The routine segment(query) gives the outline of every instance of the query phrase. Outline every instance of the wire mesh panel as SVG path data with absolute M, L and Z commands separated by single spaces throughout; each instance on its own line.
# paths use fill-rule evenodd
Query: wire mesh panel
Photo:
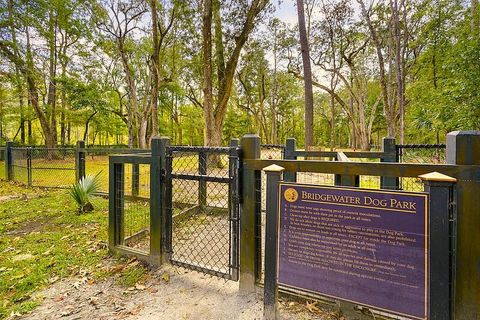
M 429 164 L 427 163 L 438 164 L 445 163 L 446 153 L 446 145 L 442 144 L 436 145 L 396 145 L 397 152 L 398 162 L 405 163 L 422 163 Z
M 446 160 L 446 144 L 421 145 L 411 144 L 409 145 L 398 145 L 396 146 L 398 162 L 403 163 L 432 164 L 443 164 Z M 423 191 L 423 184 L 419 178 L 402 177 L 399 180 L 400 188 L 401 190 L 412 191 Z
M 75 183 L 76 177 L 75 158 L 76 152 L 76 148 L 65 148 L 30 148 L 31 174 L 31 185 L 36 186 L 66 188 Z
M 100 191 L 108 194 L 109 168 L 109 156 L 116 154 L 128 154 L 145 152 L 149 152 L 150 150 L 133 149 L 121 148 L 85 148 L 85 173 L 88 175 L 100 175 Z M 135 175 L 136 166 L 133 166 L 134 173 L 128 170 L 124 173 L 126 177 L 131 177 Z
M 122 205 L 123 219 L 123 244 L 128 247 L 140 250 L 146 253 L 150 252 L 150 200 L 149 196 L 150 182 L 150 166 L 145 164 L 125 164 L 124 169 L 124 176 L 122 189 L 124 197 Z M 132 169 L 137 166 L 139 170 Z
M 284 145 L 266 144 L 262 144 L 261 147 L 261 159 L 277 159 L 279 160 L 284 159 L 285 150 L 285 146 Z
M 15 181 L 20 182 L 28 185 L 31 177 L 29 157 L 29 152 L 30 154 L 29 148 L 12 148 L 12 158 L 13 178 Z
M 172 264 L 181 266 L 217 276 L 236 280 L 238 276 L 238 156 L 237 148 L 173 147 L 168 147 L 167 152 L 167 207 L 169 220 L 169 249 Z

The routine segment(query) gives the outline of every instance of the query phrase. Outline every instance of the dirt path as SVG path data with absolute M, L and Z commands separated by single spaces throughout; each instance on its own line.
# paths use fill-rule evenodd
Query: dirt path
M 48 289 L 40 293 L 37 297 L 43 297 L 43 303 L 32 312 L 21 319 L 64 319 L 68 320 L 81 319 L 158 319 L 213 320 L 229 319 L 247 320 L 262 319 L 263 311 L 262 296 L 260 292 L 253 294 L 240 294 L 238 288 L 238 282 L 228 281 L 214 277 L 207 276 L 180 268 L 168 266 L 152 272 L 150 279 L 144 284 L 126 289 L 115 284 L 112 278 L 100 283 L 91 283 L 86 279 L 80 279 L 66 280 L 55 284 Z M 281 308 L 281 319 L 335 319 L 324 313 L 310 312 L 304 306 L 294 302 L 281 304 L 288 307 Z

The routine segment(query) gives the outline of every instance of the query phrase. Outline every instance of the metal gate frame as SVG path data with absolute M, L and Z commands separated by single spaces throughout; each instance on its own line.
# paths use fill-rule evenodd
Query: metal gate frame
M 202 147 L 180 146 L 168 146 L 166 149 L 166 168 L 165 172 L 166 190 L 165 198 L 166 204 L 166 225 L 167 239 L 166 247 L 169 258 L 171 264 L 227 279 L 230 280 L 238 281 L 239 277 L 239 227 L 240 223 L 239 156 L 238 140 L 232 140 L 231 147 Z M 228 184 L 228 202 L 229 222 L 229 258 L 228 273 L 222 272 L 211 267 L 197 265 L 192 261 L 188 262 L 184 261 L 178 261 L 173 258 L 173 200 L 174 196 L 173 191 L 173 179 L 183 180 L 198 181 L 199 185 L 198 200 L 199 206 L 205 205 L 207 193 L 207 182 L 211 182 Z M 199 161 L 199 167 L 198 174 L 173 173 L 173 161 L 176 153 L 190 153 L 198 157 Z M 228 155 L 228 177 L 216 177 L 207 174 L 207 160 L 209 155 Z

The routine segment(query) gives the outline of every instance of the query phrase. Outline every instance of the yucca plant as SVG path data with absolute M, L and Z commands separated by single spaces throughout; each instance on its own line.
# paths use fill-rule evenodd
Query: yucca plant
M 70 187 L 69 192 L 70 195 L 78 205 L 78 212 L 81 213 L 90 212 L 94 210 L 94 208 L 89 199 L 90 196 L 100 190 L 100 176 L 101 172 L 100 172 L 94 176 L 92 175 L 88 175 L 82 178 L 76 183 Z

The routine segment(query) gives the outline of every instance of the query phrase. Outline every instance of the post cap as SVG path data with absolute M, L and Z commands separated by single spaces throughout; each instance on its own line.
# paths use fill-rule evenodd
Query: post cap
M 264 168 L 263 167 L 263 171 L 270 172 L 283 172 L 285 169 L 282 167 L 278 165 L 274 164 L 271 165 Z
M 451 182 L 453 183 L 457 181 L 457 179 L 438 172 L 433 172 L 425 174 L 419 176 L 419 178 L 425 181 L 429 181 L 446 182 Z

